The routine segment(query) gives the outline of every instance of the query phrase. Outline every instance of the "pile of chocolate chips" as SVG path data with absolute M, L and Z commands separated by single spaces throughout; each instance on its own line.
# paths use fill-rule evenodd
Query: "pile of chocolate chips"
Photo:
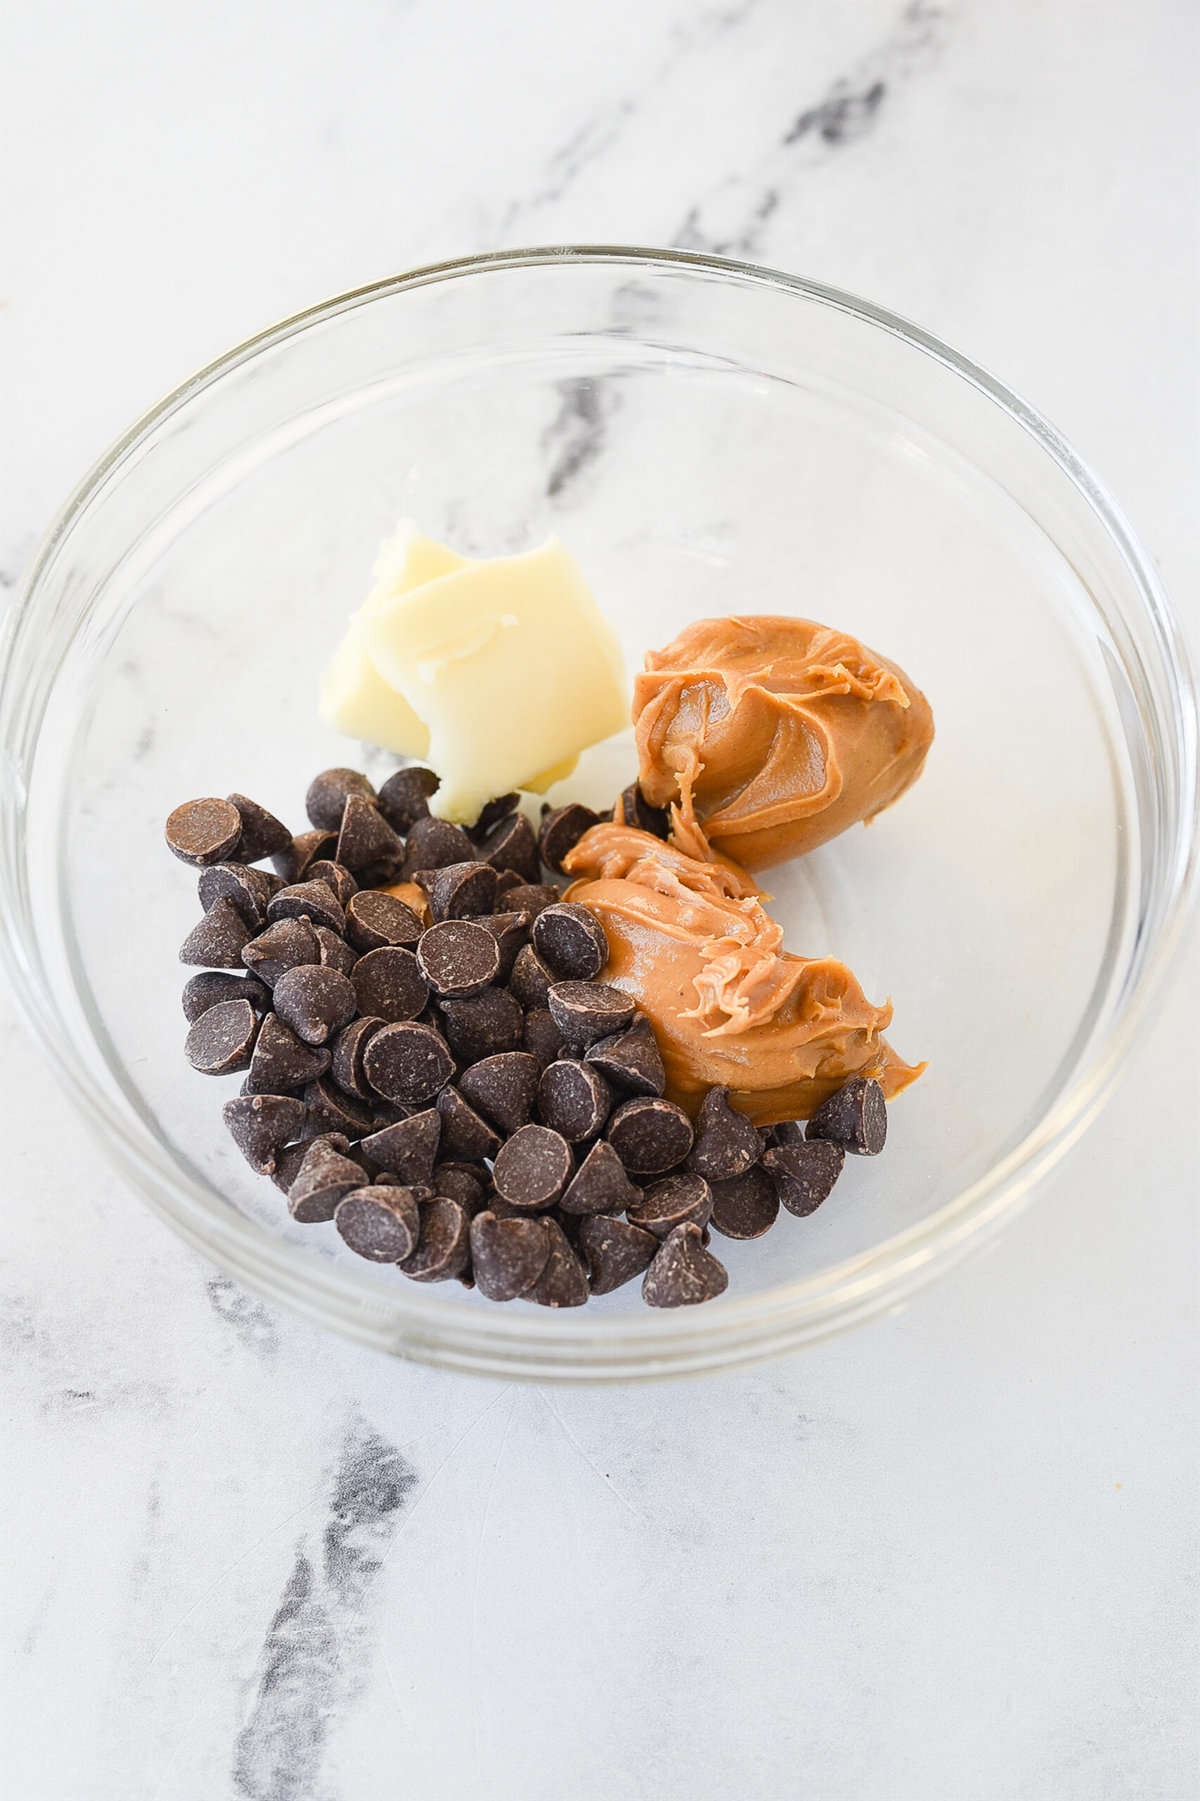
M 198 868 L 203 917 L 180 947 L 180 961 L 202 968 L 184 987 L 188 1061 L 203 1074 L 245 1073 L 240 1094 L 224 1103 L 224 1122 L 247 1161 L 284 1191 L 294 1220 L 332 1223 L 351 1250 L 424 1283 L 456 1278 L 498 1302 L 520 1298 L 551 1307 L 577 1306 L 640 1275 L 644 1300 L 657 1308 L 697 1303 L 724 1292 L 728 1274 L 709 1249 L 710 1228 L 733 1240 L 760 1237 L 784 1210 L 809 1215 L 834 1188 L 847 1151 L 872 1155 L 883 1147 L 888 1122 L 878 1082 L 851 1079 L 807 1123 L 756 1129 L 717 1087 L 705 1094 L 696 1122 L 665 1096 L 665 1072 L 651 1026 L 626 995 L 601 981 L 608 947 L 597 919 L 544 879 L 600 816 L 577 804 L 544 813 L 537 835 L 510 794 L 490 803 L 469 830 L 429 815 L 436 775 L 409 765 L 375 789 L 360 772 L 331 768 L 312 781 L 305 802 L 311 829 L 295 838 L 272 814 L 240 794 L 185 803 L 167 819 L 166 842 L 178 858 Z M 624 819 L 665 837 L 667 821 L 632 787 L 617 803 Z M 382 887 L 412 882 L 411 904 Z

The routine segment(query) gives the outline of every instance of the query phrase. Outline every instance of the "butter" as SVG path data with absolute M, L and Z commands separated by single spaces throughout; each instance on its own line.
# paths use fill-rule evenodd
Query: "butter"
M 569 774 L 580 751 L 625 727 L 629 714 L 620 648 L 575 563 L 556 540 L 523 555 L 477 560 L 461 558 L 405 525 L 381 548 L 367 600 L 351 621 L 322 681 L 321 714 L 336 729 L 433 766 L 442 780 L 430 806 L 440 817 L 472 821 L 488 798 L 514 788 L 541 790 Z

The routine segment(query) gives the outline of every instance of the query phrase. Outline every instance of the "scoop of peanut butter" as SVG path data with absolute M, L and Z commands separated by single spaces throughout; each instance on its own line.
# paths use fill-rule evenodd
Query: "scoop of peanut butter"
M 645 832 L 613 823 L 591 827 L 564 860 L 565 870 L 576 877 L 568 897 L 590 908 L 605 930 L 610 952 L 604 980 L 633 996 L 653 1026 L 667 1073 L 669 1096 L 693 1112 L 707 1087 L 726 1085 L 736 1106 L 759 1125 L 807 1117 L 852 1074 L 876 1076 L 889 1099 L 915 1080 L 922 1068 L 904 1064 L 881 1035 L 893 1016 L 891 1006 L 872 1006 L 848 967 L 833 958 L 807 959 L 782 950 L 782 928 L 765 912 L 762 894 L 745 872 L 723 857 L 699 860 Z
M 849 636 L 808 620 L 769 616 L 696 620 L 662 651 L 649 651 L 633 692 L 641 790 L 654 805 L 672 808 L 672 836 L 683 849 L 702 859 L 715 849 L 750 869 L 762 869 L 814 848 L 859 821 L 868 820 L 897 799 L 919 775 L 933 736 L 932 712 L 924 696 L 903 672 Z

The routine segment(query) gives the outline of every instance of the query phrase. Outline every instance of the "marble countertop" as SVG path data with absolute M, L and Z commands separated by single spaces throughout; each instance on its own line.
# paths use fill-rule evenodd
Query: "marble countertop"
M 786 1362 L 684 1386 L 602 1392 L 504 1387 L 386 1361 L 269 1309 L 196 1260 L 108 1173 L 0 1002 L 8 1202 L 0 1238 L 4 1555 L 0 1589 L 0 1768 L 13 1801 L 345 1801 L 394 1792 L 422 1801 L 783 1801 L 1183 1801 L 1196 1793 L 1196 1224 L 1194 1012 L 1200 961 L 1192 943 L 1103 1117 L 996 1246 L 894 1317 Z M 480 248 L 572 239 L 681 244 L 750 256 L 858 291 L 922 322 L 993 369 L 1064 429 L 1122 499 L 1198 638 L 1194 9 L 1185 4 L 950 0 L 622 0 L 587 10 L 543 0 L 359 0 L 341 8 L 258 0 L 193 9 L 111 0 L 103 8 L 28 7 L 0 24 L 0 98 L 8 177 L 0 194 L 0 583 L 11 586 L 43 525 L 84 466 L 157 393 L 236 339 L 315 298 L 415 264 Z

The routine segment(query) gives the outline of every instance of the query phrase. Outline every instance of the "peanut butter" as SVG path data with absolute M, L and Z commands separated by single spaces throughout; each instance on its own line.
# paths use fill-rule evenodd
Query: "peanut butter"
M 934 732 L 927 699 L 902 671 L 845 634 L 814 622 L 787 617 L 751 616 L 696 621 L 663 650 L 649 652 L 633 693 L 641 789 L 652 804 L 671 808 L 672 837 L 682 849 L 702 861 L 715 849 L 749 869 L 763 869 L 822 844 L 856 822 L 869 820 L 897 799 L 919 775 Z
M 807 1117 L 852 1074 L 876 1075 L 889 1100 L 916 1079 L 923 1067 L 904 1064 L 881 1035 L 892 1019 L 891 1006 L 873 1007 L 848 967 L 833 958 L 807 959 L 782 950 L 782 928 L 765 912 L 762 894 L 744 871 L 720 855 L 703 861 L 638 829 L 607 823 L 590 828 L 564 859 L 564 869 L 576 878 L 568 897 L 588 907 L 604 927 L 610 951 L 604 980 L 634 996 L 652 1024 L 666 1068 L 669 1097 L 693 1111 L 709 1086 L 727 1086 L 734 1104 L 759 1125 Z

